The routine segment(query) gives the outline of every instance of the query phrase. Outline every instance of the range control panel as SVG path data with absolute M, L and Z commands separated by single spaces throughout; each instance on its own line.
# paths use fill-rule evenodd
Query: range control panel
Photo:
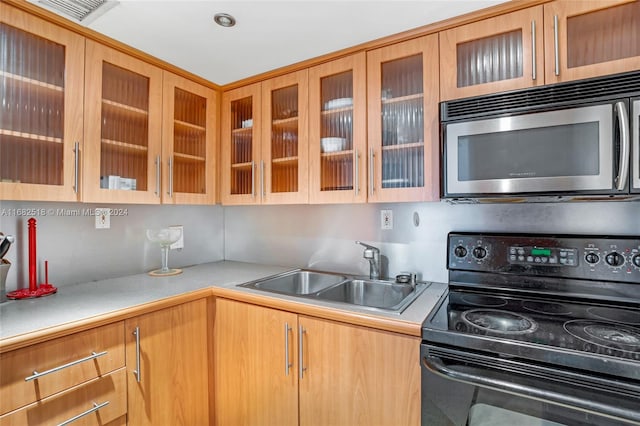
M 534 234 L 492 234 L 450 233 L 448 240 L 448 269 L 455 270 L 508 273 L 543 276 L 630 282 L 640 284 L 640 237 L 567 236 L 540 235 Z

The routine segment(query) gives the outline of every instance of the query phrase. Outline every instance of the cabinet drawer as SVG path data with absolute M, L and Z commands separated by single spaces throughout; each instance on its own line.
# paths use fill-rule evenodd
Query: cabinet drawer
M 124 324 L 120 322 L 100 327 L 5 353 L 0 355 L 0 414 L 6 413 L 92 379 L 103 376 L 125 365 L 124 350 Z
M 57 425 L 75 418 L 72 425 L 116 425 L 125 423 L 127 407 L 126 396 L 126 369 L 122 368 L 112 373 L 78 386 L 70 390 L 44 399 L 0 417 L 0 426 L 50 425 Z

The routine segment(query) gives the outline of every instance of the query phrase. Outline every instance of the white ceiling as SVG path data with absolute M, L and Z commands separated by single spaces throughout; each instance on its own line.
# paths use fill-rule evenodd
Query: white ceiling
M 379 0 L 375 1 L 357 0 L 338 1 L 322 0 L 291 0 L 287 1 L 253 0 L 220 1 L 210 0 L 193 1 L 137 0 L 121 0 L 116 5 L 85 25 L 90 28 L 141 50 L 215 83 L 222 85 L 274 69 L 389 35 L 411 29 L 500 3 L 506 0 Z M 237 19 L 237 25 L 231 28 L 223 28 L 213 23 L 213 15 L 220 12 L 229 13 Z

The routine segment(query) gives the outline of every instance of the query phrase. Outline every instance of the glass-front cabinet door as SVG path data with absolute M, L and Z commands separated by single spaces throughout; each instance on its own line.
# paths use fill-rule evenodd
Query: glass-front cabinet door
M 221 140 L 222 145 L 221 154 L 222 183 L 221 195 L 222 203 L 226 205 L 239 204 L 254 204 L 262 202 L 259 192 L 259 177 L 258 169 L 261 153 L 260 132 L 261 118 L 261 83 L 256 83 L 251 85 L 225 92 L 222 97 Z
M 544 84 L 543 6 L 537 6 L 502 15 L 446 30 L 440 33 L 440 61 L 441 101 L 536 86 Z
M 640 2 L 627 0 L 568 1 L 562 0 L 544 4 L 546 83 L 574 80 L 636 70 L 640 69 Z
M 159 203 L 161 199 L 162 70 L 146 63 L 109 48 L 87 40 L 85 98 L 85 141 L 83 161 L 83 201 L 133 203 Z
M 215 174 L 216 130 L 214 121 L 216 116 L 216 92 L 172 73 L 165 71 L 163 75 L 163 134 L 162 153 L 163 159 L 162 188 L 162 202 L 174 204 L 215 204 Z
M 1 3 L 0 4 L 0 199 L 9 200 L 77 201 L 79 181 L 78 156 L 82 141 L 84 58 L 84 38 Z
M 438 66 L 438 35 L 435 34 L 374 50 L 368 52 L 367 61 L 368 101 L 369 105 L 368 130 L 369 149 L 368 158 L 368 200 L 374 202 L 420 201 L 435 200 L 439 198 Z
M 262 130 L 262 157 L 260 163 L 260 193 L 263 203 L 273 204 L 304 203 L 308 200 L 308 70 L 304 70 L 267 80 L 262 82 L 262 111 L 264 119 Z
M 367 198 L 366 169 L 366 53 L 359 53 L 354 55 L 316 66 L 309 70 L 309 163 L 310 203 L 348 203 L 365 202 Z

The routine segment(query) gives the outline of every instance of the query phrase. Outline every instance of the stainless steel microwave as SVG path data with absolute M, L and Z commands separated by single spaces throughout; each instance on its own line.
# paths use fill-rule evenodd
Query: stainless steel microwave
M 445 199 L 462 200 L 468 199 L 510 201 L 585 199 L 640 199 L 640 72 L 602 78 L 446 102 L 441 103 L 442 166 L 442 194 Z

